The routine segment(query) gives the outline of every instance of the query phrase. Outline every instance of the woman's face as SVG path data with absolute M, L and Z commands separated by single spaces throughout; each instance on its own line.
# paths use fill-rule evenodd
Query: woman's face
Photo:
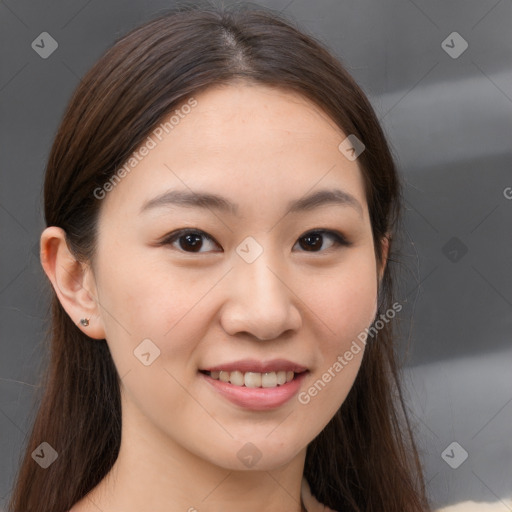
M 348 160 L 337 147 L 347 137 L 317 107 L 296 94 L 252 84 L 216 87 L 195 96 L 195 107 L 185 108 L 164 128 L 153 132 L 135 165 L 102 199 L 94 267 L 95 292 L 99 305 L 99 319 L 121 379 L 124 427 L 136 428 L 141 435 L 190 452 L 216 465 L 233 469 L 267 469 L 285 464 L 307 446 L 326 425 L 344 401 L 360 367 L 364 346 L 356 337 L 370 325 L 376 313 L 378 272 L 362 176 L 357 161 Z M 307 368 L 298 380 L 283 386 L 257 388 L 260 375 L 220 374 L 248 387 L 214 381 L 200 371 L 230 365 L 243 370 L 257 368 L 236 363 L 247 358 L 263 364 L 278 359 Z M 306 201 L 314 193 L 337 190 L 338 201 Z M 187 198 L 193 194 L 211 194 L 224 199 L 194 204 Z M 264 385 L 272 386 L 284 374 L 280 371 L 263 376 Z M 181 201 L 171 201 L 174 192 L 182 193 Z

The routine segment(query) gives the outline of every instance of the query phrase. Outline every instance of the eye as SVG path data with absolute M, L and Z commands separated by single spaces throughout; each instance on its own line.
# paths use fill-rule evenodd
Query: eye
M 170 234 L 160 243 L 163 245 L 172 245 L 177 241 L 180 249 L 186 252 L 209 252 L 207 251 L 199 251 L 203 246 L 203 241 L 200 239 L 205 239 L 217 245 L 213 238 L 202 231 L 198 230 L 183 229 Z
M 326 236 L 332 240 L 333 242 L 328 249 L 331 249 L 337 246 L 349 246 L 350 244 L 344 237 L 342 234 L 336 231 L 324 230 L 317 230 L 315 231 L 311 231 L 299 238 L 298 243 L 308 252 L 325 252 L 326 248 L 322 249 L 323 243 Z M 301 241 L 305 241 L 305 243 L 300 243 Z
M 211 236 L 200 230 L 182 229 L 171 233 L 164 238 L 159 245 L 178 245 L 177 249 L 186 252 L 196 253 L 205 252 L 209 250 L 201 251 L 204 245 L 203 239 L 218 246 L 220 245 Z M 297 243 L 307 252 L 323 252 L 327 250 L 323 247 L 325 238 L 331 238 L 332 244 L 326 249 L 331 249 L 337 246 L 349 246 L 350 244 L 340 232 L 328 230 L 316 230 L 311 231 L 300 237 Z

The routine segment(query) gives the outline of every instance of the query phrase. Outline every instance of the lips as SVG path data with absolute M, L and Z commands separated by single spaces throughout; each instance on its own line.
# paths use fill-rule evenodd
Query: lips
M 294 377 L 290 380 L 283 384 L 269 387 L 255 387 L 235 384 L 211 377 L 207 371 L 199 370 L 200 377 L 207 385 L 222 397 L 237 406 L 247 410 L 258 411 L 270 410 L 278 408 L 291 400 L 299 391 L 308 373 L 308 370 L 295 374 L 290 369 L 289 373 Z M 220 371 L 215 371 L 215 373 L 225 374 L 230 372 Z M 276 375 L 274 371 L 265 375 Z M 288 373 L 284 371 L 278 371 L 283 374 Z M 240 372 L 235 371 L 230 374 L 235 374 Z

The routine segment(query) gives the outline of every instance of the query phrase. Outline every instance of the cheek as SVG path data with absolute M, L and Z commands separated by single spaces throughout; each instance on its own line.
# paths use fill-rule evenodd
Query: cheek
M 377 278 L 373 253 L 363 252 L 355 252 L 341 265 L 337 268 L 316 276 L 313 285 L 310 281 L 302 286 L 302 292 L 307 299 L 305 301 L 316 318 L 315 325 L 323 326 L 325 343 L 323 345 L 326 350 L 333 349 L 341 349 L 355 339 L 360 332 L 370 325 L 377 311 Z
M 169 419 L 163 405 L 173 412 L 190 402 L 190 396 L 182 385 L 189 377 L 197 342 L 204 337 L 204 317 L 200 300 L 208 291 L 217 278 L 191 280 L 182 272 L 166 272 L 149 265 L 134 274 L 132 262 L 119 261 L 103 274 L 102 286 L 105 291 L 103 314 L 108 345 L 119 374 L 122 379 L 124 391 L 130 398 L 129 402 L 136 404 L 136 408 L 148 416 L 157 415 L 152 419 L 156 422 L 159 416 Z
M 106 245 L 102 250 L 102 255 L 117 254 L 114 262 L 105 257 L 98 263 L 101 270 L 100 278 L 102 306 L 107 309 L 106 320 L 110 327 L 115 323 L 120 323 L 125 326 L 127 331 L 136 330 L 139 334 L 150 335 L 142 332 L 147 324 L 156 328 L 155 319 L 160 317 L 163 322 L 162 312 L 166 307 L 171 314 L 174 309 L 173 304 L 163 305 L 172 297 L 176 297 L 176 290 L 184 290 L 179 284 L 164 281 L 166 273 L 156 267 L 152 261 L 139 255 L 134 251 L 130 252 L 125 249 L 114 252 L 110 246 Z M 156 334 L 156 330 L 151 333 Z
M 312 321 L 317 328 L 315 335 L 317 340 L 317 364 L 314 371 L 298 398 L 300 404 L 304 405 L 309 414 L 317 418 L 318 433 L 323 429 L 343 403 L 349 393 L 358 374 L 365 350 L 365 344 L 358 338 L 372 322 L 377 311 L 377 278 L 373 254 L 354 254 L 346 266 L 340 266 L 337 272 L 331 272 L 319 281 L 320 286 L 309 287 L 307 302 L 313 312 Z
M 198 320 L 203 300 L 208 297 L 208 293 L 222 274 L 209 274 L 202 277 L 194 270 L 188 271 L 184 269 L 171 271 L 150 261 L 143 265 L 136 262 L 134 258 L 129 261 L 121 259 L 117 260 L 115 265 L 104 266 L 100 280 L 102 287 L 101 302 L 107 340 L 120 371 L 129 369 L 138 364 L 132 355 L 141 342 L 148 339 L 157 347 L 163 360 L 170 356 L 174 362 L 183 359 L 183 365 L 195 348 L 195 344 L 203 335 L 201 330 L 206 317 L 202 314 L 202 321 Z

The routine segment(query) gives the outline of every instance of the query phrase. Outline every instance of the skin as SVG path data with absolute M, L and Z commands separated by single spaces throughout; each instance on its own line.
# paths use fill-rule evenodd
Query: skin
M 121 379 L 122 409 L 122 442 L 119 456 L 108 477 L 72 508 L 72 512 L 192 511 L 302 511 L 300 491 L 307 445 L 321 432 L 345 399 L 359 370 L 363 349 L 306 405 L 294 398 L 270 411 L 253 411 L 231 404 L 203 380 L 197 369 L 245 358 L 265 359 L 286 358 L 309 368 L 300 391 L 309 389 L 374 319 L 377 309 L 377 283 L 384 268 L 377 265 L 361 171 L 357 160 L 349 161 L 337 148 L 346 135 L 317 106 L 293 92 L 241 83 L 210 89 L 196 96 L 197 104 L 102 201 L 99 219 L 98 245 L 93 264 L 78 263 L 67 249 L 63 230 L 54 226 L 45 229 L 41 237 L 42 264 L 68 314 L 93 343 L 107 342 Z M 214 192 L 240 205 L 239 215 L 198 207 L 165 206 L 139 213 L 146 200 L 172 189 Z M 286 212 L 287 202 L 324 188 L 339 188 L 357 198 L 362 211 L 347 205 L 329 204 L 294 214 Z M 195 252 L 183 237 L 167 245 L 157 245 L 164 236 L 184 227 L 203 231 L 214 240 L 203 237 L 200 252 Z M 160 356 L 146 367 L 132 353 L 147 337 L 160 349 Z M 331 235 L 323 235 L 308 252 L 307 233 L 321 228 L 340 231 L 352 245 L 336 245 Z M 264 249 L 253 263 L 247 263 L 235 249 L 249 235 Z M 262 453 L 257 465 L 247 468 L 236 454 L 249 441 Z M 91 319 L 88 328 L 78 324 L 82 317 Z

